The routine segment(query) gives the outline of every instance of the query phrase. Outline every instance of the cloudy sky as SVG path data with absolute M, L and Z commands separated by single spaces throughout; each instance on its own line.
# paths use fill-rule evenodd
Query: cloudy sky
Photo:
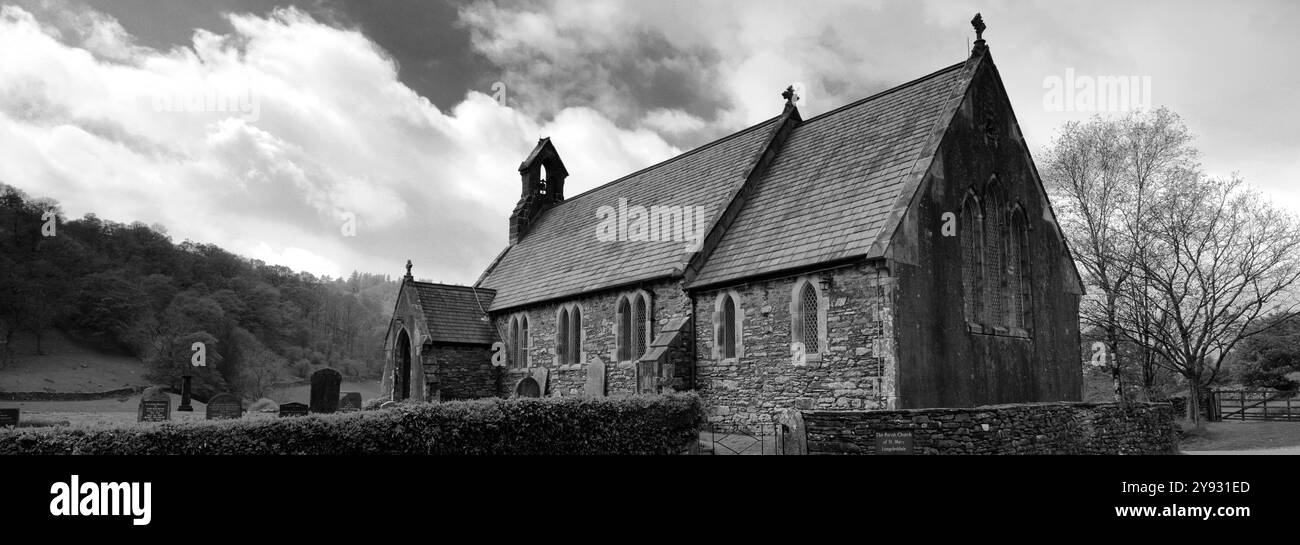
M 1045 84 L 1053 78 L 1111 76 L 1150 78 L 1148 103 L 1175 109 L 1197 135 L 1205 167 L 1213 174 L 1239 173 L 1281 205 L 1300 213 L 1300 75 L 1295 58 L 1300 2 L 900 1 L 507 2 L 284 0 L 0 0 L 0 180 L 34 195 L 55 198 L 71 218 L 92 212 L 113 221 L 161 223 L 176 240 L 208 241 L 249 257 L 335 277 L 354 270 L 399 275 L 408 257 L 422 279 L 470 283 L 506 243 L 508 216 L 519 194 L 517 166 L 540 136 L 551 136 L 571 173 L 565 193 L 571 196 L 780 113 L 784 86 L 801 83 L 805 118 L 958 62 L 967 55 L 971 15 L 981 10 L 989 27 L 985 34 L 1032 150 L 1047 145 L 1061 123 L 1096 113 L 1049 106 Z

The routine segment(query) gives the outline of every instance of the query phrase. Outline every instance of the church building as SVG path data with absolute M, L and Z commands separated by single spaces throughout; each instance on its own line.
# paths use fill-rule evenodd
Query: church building
M 698 392 L 714 425 L 741 428 L 770 422 L 782 408 L 849 410 L 977 406 L 989 404 L 1080 400 L 1082 379 L 1078 321 L 1081 282 L 984 39 L 982 19 L 975 17 L 977 38 L 968 59 L 809 119 L 801 117 L 792 88 L 785 91 L 785 107 L 776 117 L 575 196 L 565 197 L 566 168 L 555 143 L 543 137 L 519 167 L 521 195 L 508 220 L 509 243 L 471 287 L 416 282 L 407 269 L 386 341 L 385 388 L 397 399 L 447 400 L 499 396 L 609 396 L 691 390 Z

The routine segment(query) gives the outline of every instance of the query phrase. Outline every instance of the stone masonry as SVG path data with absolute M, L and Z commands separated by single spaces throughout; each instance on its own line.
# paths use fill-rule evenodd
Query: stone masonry
M 550 371 L 549 386 L 543 395 L 582 395 L 587 377 L 587 368 L 593 358 L 600 358 L 606 365 L 606 387 L 608 395 L 628 395 L 636 392 L 636 370 L 634 361 L 618 361 L 616 346 L 616 314 L 619 297 L 636 292 L 636 288 L 608 291 L 564 301 L 565 306 L 576 302 L 582 314 L 582 355 L 580 364 L 559 365 L 556 348 L 558 303 L 549 303 L 501 313 L 495 317 L 495 324 L 500 331 L 505 332 L 510 319 L 524 312 L 529 318 L 529 365 L 546 367 Z M 641 288 L 651 296 L 649 310 L 652 327 L 647 336 L 652 340 L 672 318 L 690 316 L 690 301 L 678 283 L 665 283 Z M 511 396 L 515 383 L 531 373 L 526 368 L 510 367 L 504 370 L 501 395 Z M 674 361 L 686 361 L 685 355 L 673 354 Z
M 819 361 L 811 357 L 805 366 L 793 365 L 791 353 L 791 302 L 795 283 L 801 277 L 788 277 L 749 284 L 727 290 L 702 292 L 697 299 L 697 387 L 706 408 L 709 422 L 718 427 L 748 429 L 752 425 L 770 424 L 782 409 L 862 410 L 894 407 L 894 348 L 892 338 L 890 279 L 869 266 L 858 265 L 812 275 L 812 281 L 821 282 L 823 303 L 827 305 L 826 347 Z M 714 355 L 714 299 L 724 291 L 731 291 L 739 296 L 737 312 L 743 315 L 743 352 L 738 358 L 719 361 Z
M 803 411 L 795 418 L 782 418 L 786 422 L 796 421 L 794 435 L 802 434 L 807 454 L 875 454 L 877 433 L 883 431 L 907 431 L 912 434 L 914 454 L 1171 454 L 1177 452 L 1177 436 L 1172 407 L 1167 403 L 1098 403 L 1056 402 L 953 409 L 913 409 L 890 411 Z

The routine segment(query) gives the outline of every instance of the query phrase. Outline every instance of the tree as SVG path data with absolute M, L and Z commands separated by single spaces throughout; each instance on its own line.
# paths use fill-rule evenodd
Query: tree
M 56 267 L 44 259 L 39 259 L 28 264 L 23 273 L 16 281 L 17 307 L 17 322 L 20 328 L 32 332 L 35 337 L 37 354 L 44 355 L 43 344 L 44 332 L 64 314 L 66 297 L 65 286 Z
M 1067 122 L 1045 155 L 1043 177 L 1060 224 L 1083 277 L 1088 293 L 1079 306 L 1082 328 L 1100 331 L 1116 400 L 1123 399 L 1125 368 L 1135 364 L 1140 367 L 1141 389 L 1147 397 L 1157 381 L 1156 355 L 1145 348 L 1149 342 L 1136 338 L 1136 350 L 1123 350 L 1124 329 L 1119 322 L 1120 301 L 1133 282 L 1140 280 L 1130 256 L 1142 253 L 1146 229 L 1140 221 L 1156 187 L 1195 168 L 1197 152 L 1191 145 L 1192 137 L 1176 114 L 1163 108 L 1147 113 L 1134 113 L 1119 119 L 1094 118 L 1087 123 Z
M 1282 316 L 1275 315 L 1264 318 L 1263 323 L 1281 322 L 1258 335 L 1243 341 L 1239 353 L 1240 381 L 1248 386 L 1292 391 L 1300 389 L 1300 378 L 1296 378 L 1300 371 L 1300 317 L 1292 317 L 1288 319 Z
M 1133 262 L 1136 281 L 1129 283 L 1121 298 L 1118 324 L 1126 337 L 1142 341 L 1172 370 L 1187 380 L 1190 389 L 1189 414 L 1196 428 L 1203 427 L 1200 410 L 1205 388 L 1217 378 L 1226 358 L 1241 342 L 1268 331 L 1300 312 L 1294 289 L 1300 273 L 1300 227 L 1295 218 L 1263 200 L 1256 191 L 1243 188 L 1240 178 L 1220 179 L 1189 171 L 1181 178 L 1160 185 L 1138 222 L 1143 228 L 1142 244 L 1124 256 Z
M 75 310 L 71 322 L 90 336 L 106 340 L 120 346 L 126 345 L 129 328 L 149 307 L 148 299 L 133 280 L 128 278 L 120 271 L 90 274 L 77 279 L 74 283 L 71 306 Z
M 205 331 L 164 335 L 159 338 L 157 348 L 146 361 L 150 371 L 147 378 L 156 383 L 169 384 L 173 387 L 179 387 L 183 376 L 188 375 L 193 376 L 192 391 L 202 396 L 208 396 L 229 390 L 228 384 L 218 369 L 224 357 L 218 352 L 218 339 Z M 202 367 L 192 366 L 193 348 L 194 343 L 203 343 L 205 347 L 206 365 Z

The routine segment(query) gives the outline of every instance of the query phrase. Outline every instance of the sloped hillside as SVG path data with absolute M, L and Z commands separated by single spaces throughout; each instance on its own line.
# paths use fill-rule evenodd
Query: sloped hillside
M 42 339 L 42 349 L 46 355 L 36 355 L 34 336 L 25 332 L 15 334 L 13 340 L 14 359 L 0 370 L 0 392 L 38 392 L 79 393 L 100 392 L 147 385 L 148 381 L 144 377 L 147 368 L 139 359 L 126 354 L 102 350 L 92 344 L 76 340 L 57 330 L 47 330 Z

